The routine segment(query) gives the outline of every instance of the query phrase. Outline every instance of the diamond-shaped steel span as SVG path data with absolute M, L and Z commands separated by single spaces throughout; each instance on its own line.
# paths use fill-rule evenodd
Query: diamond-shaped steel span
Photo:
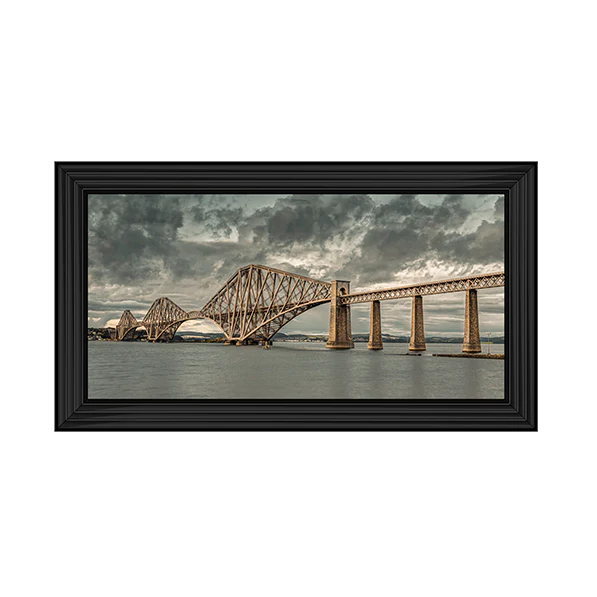
M 142 324 L 147 330 L 148 340 L 153 341 L 162 339 L 167 340 L 172 339 L 179 326 L 185 321 L 189 319 L 189 314 L 168 298 L 163 297 L 156 300 L 143 319 Z M 165 334 L 166 338 L 162 338 Z
M 132 314 L 130 310 L 125 310 L 122 315 L 116 327 L 116 340 L 124 340 L 128 336 L 132 334 L 130 333 L 140 325 L 138 321 Z
M 267 267 L 251 264 L 238 270 L 226 283 L 222 288 L 199 312 L 204 317 L 211 319 L 220 326 L 230 340 L 244 341 L 249 338 L 270 340 L 278 330 L 295 317 L 311 308 L 330 301 L 331 297 L 331 287 L 330 283 Z

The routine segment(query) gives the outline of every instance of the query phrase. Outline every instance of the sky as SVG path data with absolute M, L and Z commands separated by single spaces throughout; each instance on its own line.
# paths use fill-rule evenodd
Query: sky
M 257 195 L 89 195 L 88 213 L 88 327 L 114 326 L 127 308 L 140 320 L 156 298 L 166 296 L 185 310 L 200 309 L 239 267 L 253 263 L 329 281 L 334 279 L 351 280 L 351 291 L 361 291 L 504 270 L 504 197 L 500 195 L 290 195 L 279 194 Z M 424 297 L 425 335 L 462 335 L 464 323 L 464 292 Z M 504 288 L 478 291 L 480 333 L 504 334 Z M 410 335 L 410 298 L 381 302 L 382 332 L 395 335 Z M 327 304 L 307 311 L 282 328 L 281 332 L 328 334 L 329 308 Z M 352 305 L 352 333 L 369 333 L 369 304 Z M 221 332 L 213 322 L 202 320 L 184 323 L 178 331 Z

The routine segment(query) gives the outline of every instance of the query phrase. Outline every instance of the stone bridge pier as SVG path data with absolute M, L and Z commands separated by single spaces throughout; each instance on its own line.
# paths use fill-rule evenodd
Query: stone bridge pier
M 478 312 L 477 289 L 470 289 L 466 291 L 465 306 L 465 316 L 464 339 L 462 350 L 463 353 L 480 353 L 481 349 Z
M 380 300 L 375 300 L 371 302 L 370 313 L 370 333 L 368 345 L 368 349 L 373 350 L 382 350 L 383 348 L 381 329 Z
M 409 350 L 418 352 L 427 350 L 426 349 L 424 330 L 423 301 L 423 297 L 420 295 L 413 295 L 412 302 L 411 325 L 411 334 Z
M 331 282 L 330 322 L 328 340 L 326 344 L 326 348 L 337 349 L 349 349 L 354 348 L 354 343 L 352 339 L 350 305 L 341 304 L 340 297 L 350 294 L 350 281 L 344 281 L 336 280 Z

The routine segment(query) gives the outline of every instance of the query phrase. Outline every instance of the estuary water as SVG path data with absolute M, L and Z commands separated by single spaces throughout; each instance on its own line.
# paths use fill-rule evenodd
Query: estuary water
M 504 360 L 444 358 L 433 357 L 431 353 L 460 353 L 460 344 L 427 344 L 427 351 L 418 356 L 408 355 L 408 343 L 386 343 L 382 351 L 369 351 L 365 343 L 356 343 L 353 350 L 328 350 L 322 342 L 275 342 L 270 351 L 258 346 L 226 346 L 222 344 L 121 342 L 91 341 L 88 345 L 88 395 L 90 399 L 201 398 L 350 398 L 357 399 L 372 398 L 399 399 L 467 398 L 504 399 Z M 504 353 L 504 345 L 491 345 L 492 352 Z

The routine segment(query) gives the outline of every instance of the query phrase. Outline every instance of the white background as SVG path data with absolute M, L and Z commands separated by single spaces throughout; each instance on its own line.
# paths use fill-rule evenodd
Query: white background
M 2 312 L 4 318 L 2 424 L 2 594 L 7 595 L 203 595 L 207 596 L 402 595 L 595 595 L 595 529 L 595 396 L 592 347 L 594 305 L 584 279 L 594 277 L 594 159 L 595 155 L 594 30 L 588 2 L 314 2 L 120 2 L 20 2 L 3 8 L 2 43 Z M 244 433 L 53 433 L 53 160 L 539 160 L 540 184 L 540 432 L 533 434 L 493 433 Z

